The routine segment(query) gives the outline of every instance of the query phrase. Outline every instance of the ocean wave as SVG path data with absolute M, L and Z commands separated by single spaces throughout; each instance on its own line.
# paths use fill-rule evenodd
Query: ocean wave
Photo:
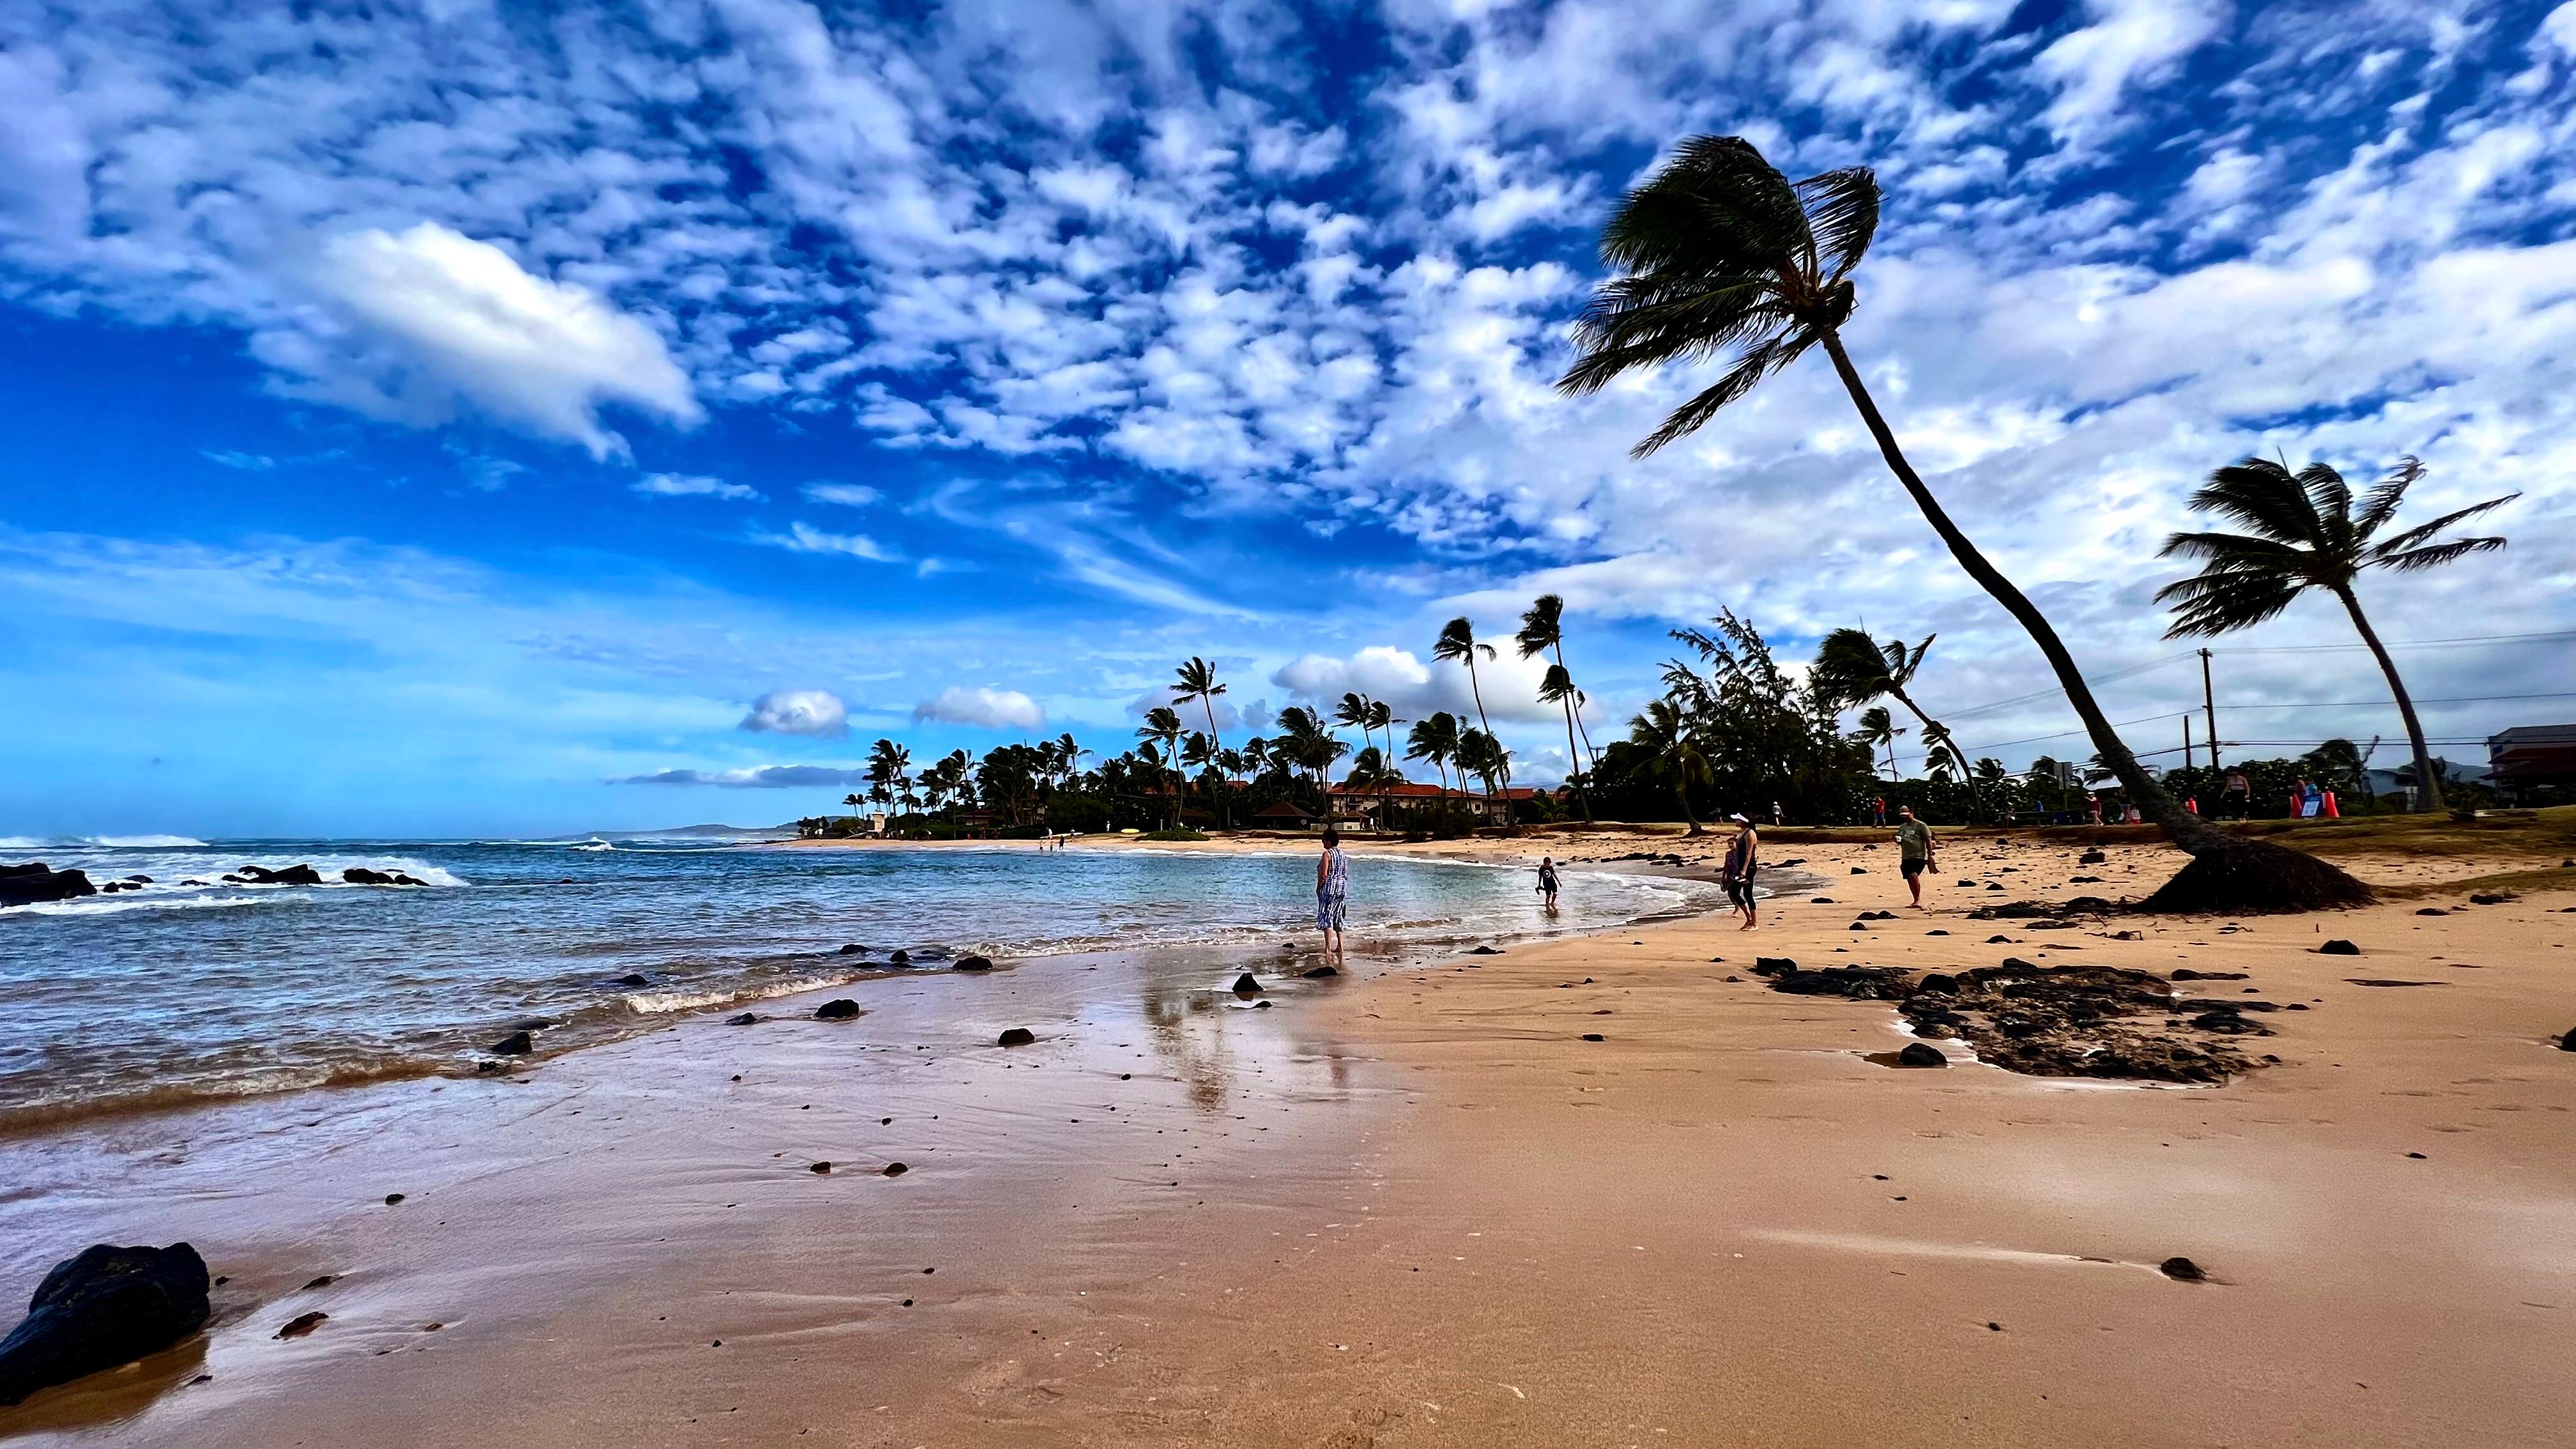
M 575 845 L 572 848 L 578 851 L 587 852 L 610 852 L 616 850 L 615 846 L 603 840 L 593 839 L 593 840 Z
M 50 902 L 41 902 L 0 908 L 0 916 L 106 915 L 136 911 L 242 907 L 263 904 L 262 898 L 244 895 L 208 896 L 154 896 L 144 892 L 122 892 Z
M 730 986 L 696 991 L 653 991 L 628 993 L 621 998 L 630 1013 L 645 1016 L 667 1015 L 783 997 L 845 984 L 866 976 L 895 973 L 889 968 L 859 973 L 833 973 L 758 982 L 742 982 Z
M 174 835 L 137 835 L 133 836 L 74 836 L 38 837 L 12 836 L 0 837 L 0 851 L 45 851 L 123 849 L 157 849 L 164 850 L 205 848 L 205 842 L 189 837 Z
M 456 1067 L 452 1057 L 393 1055 L 324 1062 L 298 1067 L 260 1066 L 233 1074 L 182 1082 L 160 1081 L 119 1090 L 85 1085 L 80 1091 L 0 1106 L 0 1136 L 52 1130 L 91 1120 L 207 1105 L 311 1088 L 357 1086 L 430 1075 Z

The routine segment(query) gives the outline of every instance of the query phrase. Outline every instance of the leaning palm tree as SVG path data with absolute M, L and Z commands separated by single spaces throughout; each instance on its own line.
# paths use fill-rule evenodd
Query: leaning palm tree
M 2310 855 L 2219 830 L 2186 811 L 2147 774 L 2115 732 L 2053 625 L 1958 528 L 1908 461 L 1838 335 L 1857 303 L 1853 273 L 1875 237 L 1880 191 L 1869 168 L 1843 168 L 1792 183 L 1741 137 L 1696 136 L 1640 188 L 1626 196 L 1602 236 L 1603 259 L 1621 275 L 1602 285 L 1575 325 L 1581 357 L 1558 384 L 1568 394 L 1591 394 L 1629 371 L 1732 354 L 1726 371 L 1674 411 L 1633 450 L 1640 458 L 1688 434 L 1814 347 L 1823 349 L 1895 477 L 1964 570 L 2025 628 L 2055 673 L 2083 726 L 2137 804 L 2192 861 L 2147 903 L 2154 908 L 2259 910 L 2367 903 L 2373 894 L 2356 878 Z
M 1491 737 L 1490 719 L 1481 700 L 1481 690 L 1476 661 L 1479 652 L 1488 660 L 1497 657 L 1495 648 L 1476 641 L 1471 620 L 1461 615 L 1444 625 L 1434 647 L 1434 657 L 1439 660 L 1464 662 L 1470 676 L 1471 693 L 1479 713 L 1480 724 L 1485 735 Z M 1492 782 L 1488 778 L 1489 816 L 1491 812 Z
M 1895 739 L 1909 731 L 1894 724 L 1891 712 L 1883 705 L 1873 705 L 1860 712 L 1854 738 L 1874 749 L 1883 748 L 1887 751 L 1890 779 L 1898 778 L 1893 746 Z
M 1692 837 L 1706 833 L 1689 804 L 1689 786 L 1709 780 L 1712 771 L 1701 749 L 1696 725 L 1690 713 L 1672 698 L 1651 700 L 1644 711 L 1630 720 L 1628 743 L 1643 755 L 1643 771 L 1673 788 Z
M 1514 826 L 1508 796 L 1511 752 L 1494 736 L 1482 730 L 1468 729 L 1461 732 L 1454 758 L 1462 775 L 1473 773 L 1485 783 L 1488 800 L 1487 822 L 1500 824 L 1507 829 Z
M 1216 679 L 1214 666 L 1204 659 L 1194 656 L 1176 670 L 1178 685 L 1171 695 L 1175 705 L 1195 699 L 1203 704 L 1208 722 L 1208 738 L 1221 748 L 1221 741 L 1213 711 L 1213 699 L 1225 693 L 1227 687 Z M 1227 829 L 1231 827 L 1231 799 L 1224 806 L 1223 818 Z
M 1519 656 L 1525 659 L 1552 650 L 1555 660 L 1544 676 L 1539 694 L 1540 701 L 1560 703 L 1566 721 L 1570 778 L 1583 774 L 1583 757 L 1577 748 L 1576 702 L 1580 695 L 1564 663 L 1562 617 L 1565 603 L 1560 595 L 1544 594 L 1522 615 L 1522 626 L 1515 636 Z M 1586 788 L 1577 783 L 1576 792 L 1586 823 L 1593 821 Z
M 1967 777 L 1969 764 L 1944 725 L 1931 718 L 1913 698 L 1908 688 L 1919 671 L 1937 634 L 1909 647 L 1901 639 L 1879 643 L 1861 629 L 1844 628 L 1832 631 L 1820 645 L 1812 675 L 1841 707 L 1866 704 L 1883 697 L 1895 699 L 1918 719 L 1927 750 L 1927 767 L 1942 772 L 1940 779 L 1952 771 Z M 1981 811 L 1973 780 L 1970 786 L 1972 808 Z
M 2216 636 L 2273 618 L 2309 588 L 2323 589 L 2339 600 L 2384 673 L 2410 740 L 2421 810 L 2440 810 L 2444 804 L 2417 712 L 2389 654 L 2361 609 L 2353 586 L 2360 572 L 2376 566 L 2409 573 L 2506 547 L 2507 539 L 2494 536 L 2435 541 L 2440 532 L 2520 497 L 2518 493 L 2486 500 L 2380 540 L 2376 534 L 2392 520 L 2409 487 L 2424 475 L 2421 463 L 2410 455 L 2365 494 L 2356 513 L 2352 492 L 2338 472 L 2324 463 L 2311 463 L 2293 476 L 2284 463 L 2253 457 L 2217 470 L 2190 499 L 2192 509 L 2216 513 L 2245 527 L 2245 533 L 2176 532 L 2160 553 L 2204 560 L 2201 573 L 2160 589 L 2156 600 L 2175 603 L 2176 619 L 2165 637 Z

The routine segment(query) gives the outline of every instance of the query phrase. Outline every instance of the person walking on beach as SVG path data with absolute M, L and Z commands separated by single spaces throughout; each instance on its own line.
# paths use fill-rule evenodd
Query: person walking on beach
M 1558 910 L 1559 875 L 1551 857 L 1543 857 L 1537 872 L 1538 880 L 1537 890 L 1543 895 L 1543 908 L 1552 915 Z
M 1754 929 L 1757 924 L 1756 898 L 1752 881 L 1758 867 L 1758 838 L 1756 828 L 1745 815 L 1735 814 L 1728 817 L 1739 829 L 1727 849 L 1722 870 L 1722 879 L 1725 891 L 1742 923 L 1740 930 Z
M 1785 823 L 1781 804 L 1775 800 L 1772 804 L 1771 809 L 1772 822 L 1777 827 Z
M 1921 876 L 1935 864 L 1933 837 L 1929 826 L 1918 820 L 1910 805 L 1901 807 L 1896 836 L 1900 849 L 1902 875 L 1911 894 L 1911 908 L 1919 910 L 1924 909 L 1921 899 Z
M 2098 793 L 2088 792 L 2085 800 L 2090 824 L 2097 826 L 2102 825 L 2102 805 Z
M 1874 798 L 1873 806 L 1874 826 L 1884 828 L 1887 822 L 1887 802 L 1884 796 Z
M 1347 860 L 1338 831 L 1328 828 L 1321 837 L 1322 850 L 1318 862 L 1316 881 L 1317 923 L 1324 936 L 1325 953 L 1328 960 L 1338 964 L 1343 957 L 1348 871 Z

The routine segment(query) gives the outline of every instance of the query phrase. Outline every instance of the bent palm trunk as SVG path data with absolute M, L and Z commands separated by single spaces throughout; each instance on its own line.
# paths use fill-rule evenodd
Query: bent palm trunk
M 1835 332 L 1826 331 L 1821 342 L 1888 465 L 1962 568 L 2021 624 L 2047 660 L 2100 756 L 2142 814 L 2193 860 L 2147 901 L 2146 908 L 2181 911 L 2270 911 L 2367 904 L 2375 898 L 2367 886 L 2345 872 L 2305 853 L 2220 831 L 2181 805 L 2144 771 L 2102 711 L 2065 646 L 2043 614 L 1956 526 L 1907 460 Z
M 2357 630 L 2377 660 L 2389 685 L 2409 739 L 2418 786 L 2417 805 L 2418 811 L 2438 811 L 2444 808 L 2444 801 L 2417 712 L 2388 652 L 2364 616 L 2357 598 L 2349 589 L 2337 589 L 2337 595 L 2346 608 Z

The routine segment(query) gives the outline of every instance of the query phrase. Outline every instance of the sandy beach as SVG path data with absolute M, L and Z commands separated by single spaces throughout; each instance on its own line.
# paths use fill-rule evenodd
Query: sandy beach
M 1068 956 L 866 985 L 857 1022 L 807 1022 L 794 998 L 752 1029 L 708 1018 L 553 1060 L 522 1078 L 398 1083 L 95 1124 L 26 1152 L 1 1207 L 14 1285 L 81 1240 L 196 1241 L 224 1282 L 202 1339 L 0 1414 L 0 1431 L 26 1444 L 574 1444 L 1923 1445 L 2543 1444 L 2561 1439 L 2576 1397 L 2576 1170 L 2565 1151 L 2576 1064 L 2553 1040 L 2576 1023 L 2576 877 L 2528 842 L 2338 857 L 2393 892 L 2366 911 L 2239 920 L 2118 917 L 2044 934 L 1965 914 L 1992 901 L 2145 894 L 2177 858 L 2128 839 L 2079 867 L 2088 834 L 1949 842 L 1923 915 L 1905 910 L 1892 848 L 1835 839 L 1773 843 L 1827 885 L 1769 902 L 1759 932 L 1712 916 L 1303 981 L 1298 951 L 1164 963 L 1146 980 L 1114 961 Z M 2279 1060 L 2214 1088 L 2026 1077 L 1978 1064 L 1901 1071 L 1872 1060 L 1912 1040 L 1888 1003 L 1781 994 L 1750 970 L 1757 956 L 1956 972 L 2018 954 L 2045 962 L 2244 974 L 2183 989 L 2280 1004 L 2241 1048 Z M 1701 875 L 1718 840 L 1608 835 L 1409 847 L 1519 859 L 1676 854 Z M 2470 906 L 2461 882 L 2524 870 L 2510 901 Z M 1263 975 L 1265 1008 L 1224 989 L 1241 966 Z M 273 1336 L 304 1311 L 330 1315 L 306 1337 Z M 2158 1271 L 2177 1255 L 2206 1270 L 2200 1283 Z M 992 1034 L 1016 1024 L 1040 1040 L 1004 1050 Z

